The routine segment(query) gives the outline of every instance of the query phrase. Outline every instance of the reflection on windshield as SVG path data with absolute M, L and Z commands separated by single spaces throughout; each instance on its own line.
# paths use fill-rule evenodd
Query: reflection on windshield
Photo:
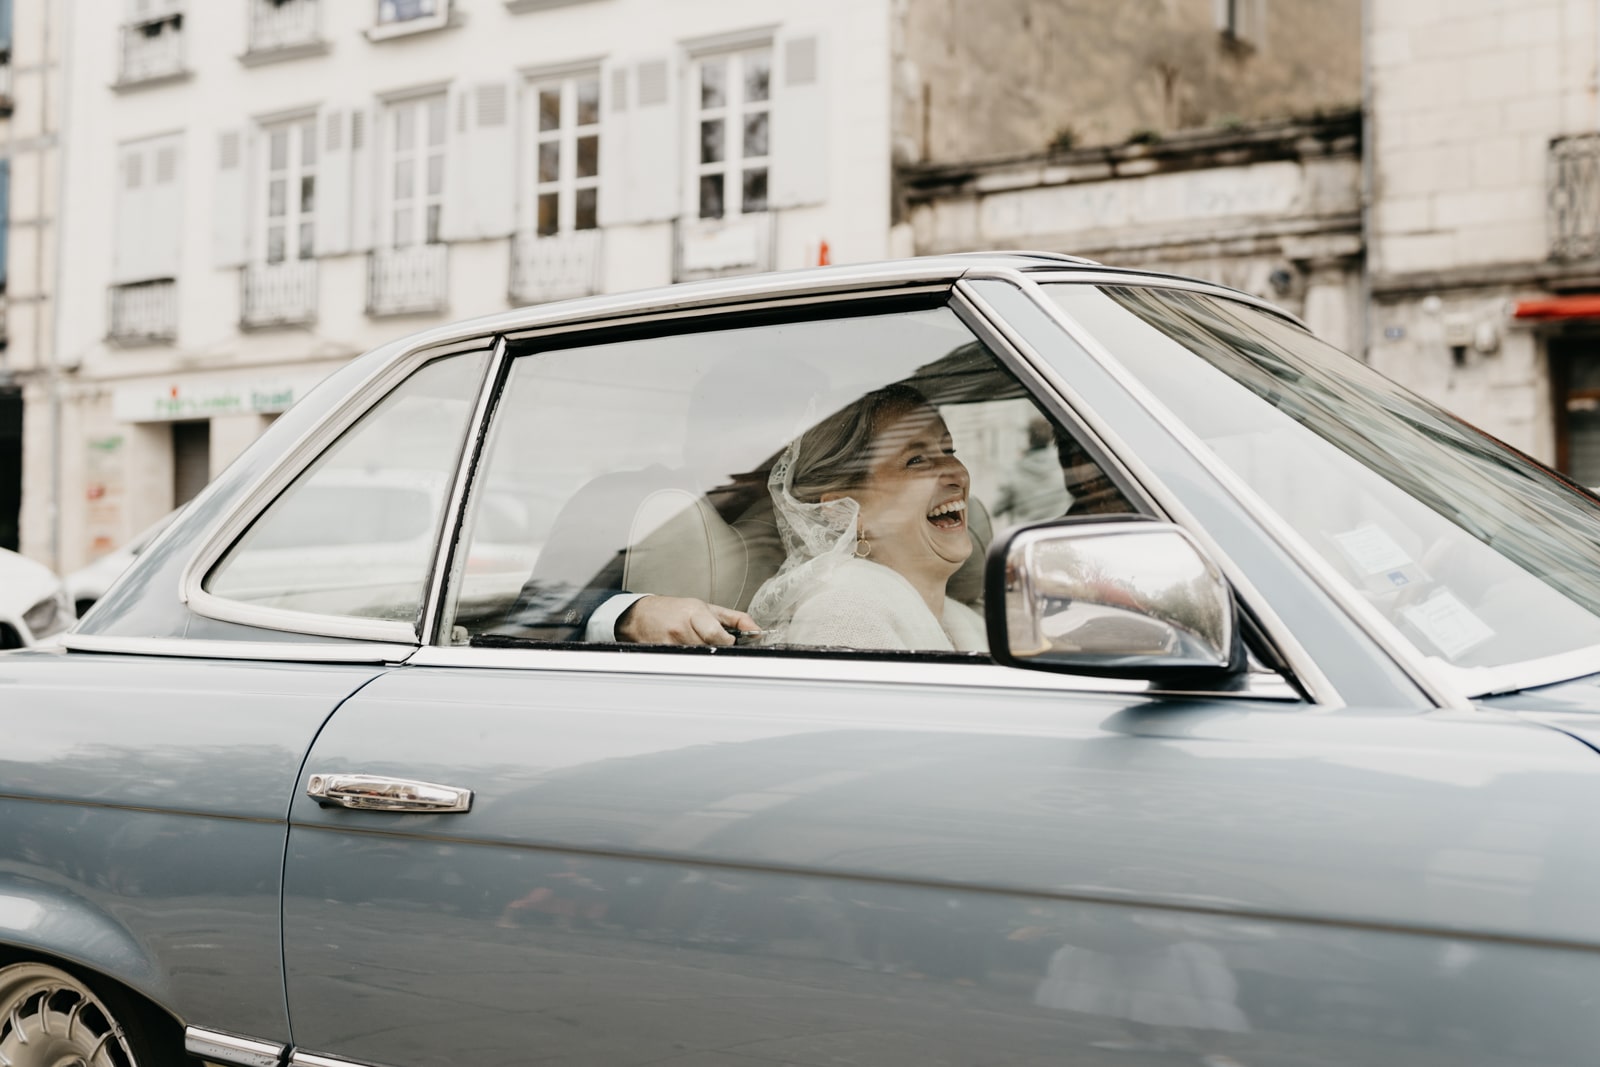
M 1100 340 L 1350 584 L 1425 652 L 1462 667 L 1498 667 L 1600 644 L 1600 507 L 1522 455 L 1425 402 L 1276 316 L 1227 300 L 1174 290 L 1052 285 L 1050 293 Z

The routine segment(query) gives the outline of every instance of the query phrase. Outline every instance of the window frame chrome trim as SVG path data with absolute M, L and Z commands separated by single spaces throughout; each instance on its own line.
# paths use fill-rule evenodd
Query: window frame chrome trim
M 369 1061 L 358 1061 L 303 1051 L 296 1048 L 287 1060 L 287 1067 L 382 1067 Z
M 68 652 L 184 658 L 354 664 L 398 665 L 417 651 L 412 643 L 364 643 L 340 641 L 316 642 L 237 641 L 221 639 L 197 639 L 178 637 L 135 637 L 99 634 L 69 633 L 61 636 L 61 644 Z
M 497 402 L 503 388 L 510 360 L 508 340 L 502 334 L 493 346 L 468 427 L 469 434 L 462 447 L 444 514 L 444 523 L 434 554 L 426 587 L 418 643 L 424 647 L 438 642 L 452 569 L 466 524 L 469 489 L 482 457 Z
M 1017 353 L 1040 384 L 1054 391 L 1058 399 L 1096 438 L 1104 453 L 1115 458 L 1126 474 L 1145 493 L 1157 515 L 1175 523 L 1196 538 L 1224 574 L 1241 602 L 1245 604 L 1299 683 L 1304 686 L 1313 703 L 1324 710 L 1335 710 L 1348 705 L 1342 694 L 1261 593 L 1210 534 L 1161 482 L 1119 433 L 1084 400 L 1079 392 L 994 309 L 962 279 L 954 289 Z M 1045 298 L 1042 293 L 1030 293 L 1021 276 L 1006 272 L 973 272 L 973 280 L 994 280 L 1017 285 L 1021 292 L 1041 304 Z M 1200 286 L 1219 295 L 1230 292 L 1219 287 Z M 1086 347 L 1091 357 L 1103 365 L 1104 359 Z M 1069 336 L 1081 343 L 1082 339 L 1069 332 Z
M 1305 705 L 1303 697 L 1274 671 L 1253 672 L 1242 690 L 1163 689 L 1153 683 L 1138 680 L 1097 678 L 1007 667 L 989 662 L 950 662 L 930 657 L 893 661 L 809 655 L 718 655 L 713 652 L 634 651 L 611 648 L 580 649 L 554 648 L 479 648 L 463 646 L 424 646 L 407 659 L 407 667 L 438 667 L 561 672 L 878 684 L 910 686 L 1040 690 L 1120 696 L 1152 696 L 1216 699 L 1243 699 Z
M 1436 707 L 1468 711 L 1473 705 L 1465 692 L 1429 662 L 1375 608 L 1344 590 L 1328 564 L 1230 468 L 1138 378 L 1118 361 L 1090 330 L 1084 327 L 1043 292 L 1043 284 L 1118 284 L 1116 280 L 1070 276 L 1043 283 L 1034 278 L 1003 270 L 982 275 L 1013 283 L 1023 289 L 1143 407 L 1165 427 L 1235 501 L 1360 629 L 1412 682 Z M 1178 288 L 1237 301 L 1231 290 L 1189 286 L 1164 286 L 1151 281 L 1147 288 Z M 1282 312 L 1255 301 L 1247 301 L 1281 316 Z
M 491 335 L 436 345 L 423 345 L 397 355 L 343 399 L 333 411 L 309 430 L 241 496 L 239 503 L 213 523 L 180 575 L 178 596 L 191 611 L 210 619 L 270 630 L 357 641 L 418 645 L 422 626 L 405 623 L 303 612 L 248 604 L 215 595 L 203 589 L 204 578 L 271 503 L 345 432 L 411 374 L 437 359 L 480 351 L 488 354 L 491 367 L 497 339 Z M 441 543 L 436 532 L 433 556 L 437 557 Z M 447 514 L 444 530 L 454 529 Z
M 260 1040 L 190 1025 L 184 1029 L 185 1053 L 209 1061 L 227 1064 L 233 1067 L 279 1067 L 289 1046 L 280 1043 Z

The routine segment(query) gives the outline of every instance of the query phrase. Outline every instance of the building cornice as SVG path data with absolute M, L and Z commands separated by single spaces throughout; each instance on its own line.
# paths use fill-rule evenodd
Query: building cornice
M 1600 291 L 1600 260 L 1590 259 L 1568 263 L 1545 261 L 1531 261 L 1474 265 L 1429 271 L 1377 274 L 1371 278 L 1371 291 L 1376 298 L 1396 298 L 1470 289 L 1517 288 L 1541 288 L 1555 292 Z

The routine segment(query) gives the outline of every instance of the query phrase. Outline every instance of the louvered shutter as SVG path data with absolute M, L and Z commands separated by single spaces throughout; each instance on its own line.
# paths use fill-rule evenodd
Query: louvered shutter
M 377 205 L 376 200 L 380 111 L 375 104 L 354 107 L 351 112 L 350 135 L 350 182 L 349 215 L 350 247 L 352 251 L 367 252 L 374 246 Z
M 678 120 L 679 69 L 671 55 L 642 58 L 632 68 L 633 105 L 628 130 L 628 144 L 625 179 L 624 220 L 630 222 L 647 222 L 671 220 L 681 212 L 681 176 L 683 131 Z
M 472 88 L 459 82 L 449 86 L 446 103 L 447 129 L 442 215 L 440 223 L 440 236 L 446 242 L 473 238 L 473 211 L 472 202 L 474 160 L 473 156 L 474 140 L 472 133 L 477 120 L 472 107 Z
M 245 133 L 242 129 L 228 129 L 219 134 L 217 144 L 217 169 L 213 189 L 213 261 L 218 268 L 237 268 L 247 261 L 248 247 L 247 235 L 249 222 L 246 200 L 247 176 L 244 147 Z
M 175 135 L 153 143 L 150 152 L 152 179 L 147 189 L 146 215 L 149 225 L 148 276 L 155 278 L 175 278 L 180 274 L 184 212 L 184 203 L 182 193 L 182 135 Z
M 598 222 L 603 227 L 629 221 L 626 205 L 631 152 L 630 64 L 608 61 L 601 69 L 601 95 L 600 170 L 598 205 Z M 523 177 L 524 195 L 532 196 L 534 174 Z
M 326 108 L 319 114 L 318 127 L 320 154 L 317 173 L 318 191 L 315 220 L 315 253 L 318 257 L 342 255 L 350 251 L 351 157 L 349 139 L 349 113 L 346 109 Z
M 772 207 L 783 208 L 825 203 L 828 190 L 828 129 L 824 36 L 817 32 L 786 33 L 776 40 L 772 99 L 770 201 Z
M 472 206 L 473 236 L 480 238 L 499 238 L 511 234 L 515 227 L 515 139 L 516 120 L 515 107 L 517 96 L 514 82 L 501 80 L 477 84 L 473 89 Z
M 144 190 L 146 179 L 146 150 L 143 144 L 122 145 L 119 151 L 115 204 L 112 281 L 119 284 L 140 280 L 146 276 L 142 273 L 143 241 L 145 235 L 143 213 Z

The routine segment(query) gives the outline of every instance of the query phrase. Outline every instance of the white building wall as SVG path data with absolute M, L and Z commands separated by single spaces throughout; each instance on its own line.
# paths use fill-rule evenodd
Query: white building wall
M 826 240 L 833 263 L 877 259 L 888 252 L 890 58 L 888 0 L 591 0 L 532 10 L 500 0 L 456 0 L 449 27 L 384 41 L 369 40 L 377 0 L 322 0 L 324 53 L 259 65 L 247 64 L 248 0 L 187 0 L 183 29 L 188 76 L 168 83 L 114 89 L 121 36 L 120 5 L 79 4 L 71 45 L 71 107 L 62 245 L 66 271 L 57 359 L 74 370 L 62 381 L 58 424 L 43 386 L 31 391 L 23 546 L 35 556 L 51 559 L 50 503 L 60 493 L 62 570 L 69 569 L 152 522 L 171 507 L 169 427 L 159 418 L 126 416 L 173 387 L 182 396 L 219 396 L 280 380 L 311 382 L 350 357 L 387 339 L 446 320 L 507 309 L 511 243 L 505 237 L 450 245 L 447 311 L 434 315 L 374 318 L 366 314 L 367 257 L 358 253 L 321 258 L 315 323 L 299 327 L 241 330 L 241 271 L 214 266 L 219 135 L 266 117 L 315 108 L 370 106 L 386 94 L 432 85 L 475 84 L 553 65 L 682 53 L 682 42 L 765 28 L 777 35 L 823 30 L 825 202 L 777 212 L 772 266 L 782 270 L 812 263 Z M 163 134 L 181 134 L 182 223 L 176 339 L 170 343 L 124 346 L 109 341 L 118 145 Z M 607 229 L 602 289 L 613 292 L 673 281 L 674 224 L 657 222 Z M 243 409 L 213 422 L 213 466 L 236 454 L 262 415 Z M 692 144 L 686 93 L 678 93 L 683 152 Z M 52 470 L 45 441 L 58 432 L 61 442 L 59 477 Z M 618 146 L 602 141 L 602 168 Z

